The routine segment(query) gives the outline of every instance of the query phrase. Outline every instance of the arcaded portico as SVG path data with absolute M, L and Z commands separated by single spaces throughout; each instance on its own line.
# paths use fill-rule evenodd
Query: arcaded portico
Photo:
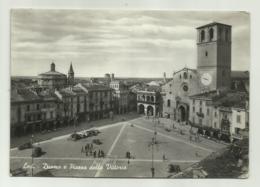
M 146 88 L 146 89 L 138 91 L 137 94 L 137 111 L 139 114 L 143 114 L 151 116 L 156 116 L 160 115 L 160 102 L 161 96 L 160 98 L 160 93 L 157 89 L 153 88 Z

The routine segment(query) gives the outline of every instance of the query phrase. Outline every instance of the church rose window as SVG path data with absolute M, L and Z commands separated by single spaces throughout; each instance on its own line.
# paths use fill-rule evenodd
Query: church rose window
M 188 90 L 188 86 L 186 85 L 183 86 L 183 91 L 187 92 Z

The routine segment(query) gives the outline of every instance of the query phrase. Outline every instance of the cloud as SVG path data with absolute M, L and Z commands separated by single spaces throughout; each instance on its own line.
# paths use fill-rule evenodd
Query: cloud
M 248 69 L 248 63 L 245 63 L 249 57 L 249 18 L 248 14 L 241 12 L 185 12 L 163 11 L 127 11 L 105 10 L 13 10 L 11 19 L 12 73 L 14 75 L 35 75 L 44 69 L 48 70 L 50 61 L 53 59 L 60 67 L 60 71 L 67 72 L 67 63 L 73 60 L 75 68 L 76 75 L 84 75 L 99 76 L 104 74 L 106 70 L 114 71 L 123 76 L 135 76 L 139 75 L 150 76 L 160 76 L 165 70 L 169 73 L 186 65 L 196 68 L 196 27 L 214 21 L 218 21 L 232 25 L 233 29 L 232 67 L 235 69 Z M 134 67 L 138 67 L 138 72 L 133 70 L 129 70 Z M 31 63 L 33 68 L 28 68 Z

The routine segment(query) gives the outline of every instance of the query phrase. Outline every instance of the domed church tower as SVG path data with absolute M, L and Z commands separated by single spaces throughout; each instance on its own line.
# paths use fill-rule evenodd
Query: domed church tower
M 68 73 L 68 85 L 73 86 L 74 84 L 74 72 L 73 67 L 71 62 L 70 67 Z

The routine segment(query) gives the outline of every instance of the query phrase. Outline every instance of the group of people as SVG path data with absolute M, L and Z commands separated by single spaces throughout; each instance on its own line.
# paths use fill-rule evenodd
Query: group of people
M 200 142 L 199 135 L 198 133 L 194 135 L 190 134 L 189 139 L 191 141 L 193 141 L 193 136 L 194 138 L 195 143 L 196 142 Z
M 86 156 L 91 155 L 93 152 L 93 144 L 92 143 L 88 143 L 84 146 L 82 146 L 81 153 L 86 153 Z
M 92 143 L 88 143 L 84 146 L 82 146 L 81 153 L 85 153 L 87 157 L 88 156 L 93 156 L 95 158 L 99 158 L 103 157 L 104 159 L 105 155 L 105 154 L 103 150 L 99 149 L 98 151 L 93 149 L 95 148 L 94 147 Z

